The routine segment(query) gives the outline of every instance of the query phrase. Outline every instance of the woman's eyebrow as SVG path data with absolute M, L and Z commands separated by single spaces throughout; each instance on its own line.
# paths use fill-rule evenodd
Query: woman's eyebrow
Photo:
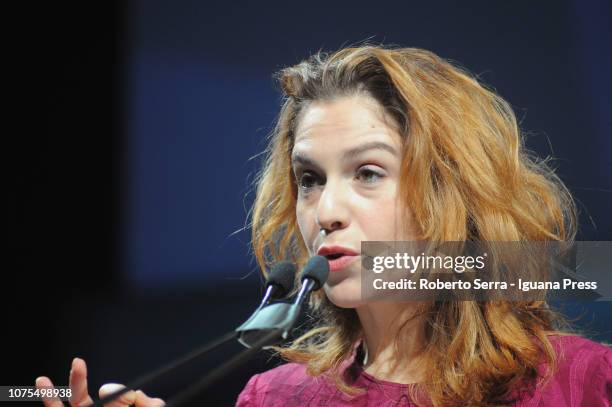
M 373 141 L 357 146 L 346 151 L 341 156 L 343 161 L 348 161 L 358 155 L 366 151 L 374 149 L 386 151 L 390 153 L 395 156 L 398 156 L 398 153 L 395 148 L 388 144 L 380 141 Z
M 313 160 L 306 156 L 298 152 L 292 155 L 291 160 L 291 164 L 294 168 L 298 164 L 304 167 L 312 168 L 319 171 L 321 169 L 319 165 Z
M 341 155 L 341 160 L 345 161 L 349 161 L 355 157 L 369 150 L 381 150 L 386 151 L 397 157 L 398 153 L 394 147 L 386 143 L 378 141 L 373 142 L 368 142 L 345 151 Z M 315 161 L 299 152 L 296 152 L 291 156 L 292 166 L 299 164 L 310 167 L 319 168 Z

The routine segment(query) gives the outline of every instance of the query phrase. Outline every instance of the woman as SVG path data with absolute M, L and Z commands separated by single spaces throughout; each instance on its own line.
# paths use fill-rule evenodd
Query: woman
M 567 189 L 545 164 L 529 157 L 522 147 L 518 126 L 510 105 L 468 75 L 430 52 L 416 49 L 388 49 L 366 46 L 341 50 L 330 55 L 319 54 L 280 73 L 280 80 L 286 99 L 271 140 L 267 163 L 259 180 L 252 225 L 255 254 L 261 266 L 288 255 L 301 265 L 312 255 L 344 252 L 343 258 L 330 261 L 331 275 L 313 305 L 321 316 L 320 325 L 278 352 L 292 362 L 253 377 L 239 396 L 237 406 L 360 405 L 488 405 L 492 404 L 608 406 L 612 385 L 612 349 L 576 336 L 562 335 L 555 330 L 555 315 L 544 302 L 367 302 L 361 298 L 359 250 L 361 241 L 425 240 L 438 241 L 572 241 L 575 233 L 575 208 Z
M 545 302 L 405 301 L 368 301 L 361 297 L 360 270 L 361 241 L 573 241 L 575 233 L 575 209 L 571 196 L 551 170 L 524 152 L 515 116 L 508 104 L 464 72 L 426 50 L 367 46 L 344 49 L 330 55 L 320 53 L 280 73 L 280 81 L 286 98 L 270 142 L 266 164 L 259 177 L 252 222 L 254 252 L 262 269 L 286 257 L 301 265 L 316 253 L 329 256 L 331 273 L 323 291 L 315 293 L 310 302 L 318 318 L 316 326 L 289 345 L 277 349 L 289 363 L 253 377 L 239 396 L 237 406 L 273 406 L 502 405 L 608 406 L 612 384 L 612 351 L 606 346 L 557 331 L 559 320 Z M 76 360 L 70 379 L 80 397 L 87 397 L 84 361 Z M 143 406 L 162 402 L 131 391 L 123 401 Z M 38 385 L 50 385 L 48 378 L 39 378 Z

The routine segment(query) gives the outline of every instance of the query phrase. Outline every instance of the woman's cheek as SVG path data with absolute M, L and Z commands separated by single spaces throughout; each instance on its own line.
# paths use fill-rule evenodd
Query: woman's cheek
M 397 221 L 397 212 L 395 203 L 395 199 L 378 199 L 368 210 L 368 214 L 365 227 L 368 240 L 391 241 L 396 240 L 394 232 Z
M 298 203 L 296 206 L 296 216 L 299 229 L 304 242 L 310 251 L 310 245 L 313 241 L 315 236 L 314 235 L 318 232 L 316 228 L 316 221 L 312 212 L 304 205 Z

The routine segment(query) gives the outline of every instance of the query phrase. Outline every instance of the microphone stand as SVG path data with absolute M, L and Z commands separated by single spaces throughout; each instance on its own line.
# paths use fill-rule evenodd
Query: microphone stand
M 302 286 L 293 303 L 287 303 L 281 302 L 268 305 L 257 310 L 244 324 L 237 328 L 236 332 L 241 334 L 239 340 L 247 349 L 232 358 L 181 393 L 169 401 L 165 407 L 177 407 L 191 400 L 206 389 L 214 382 L 246 362 L 263 348 L 271 345 L 286 338 L 293 327 L 301 310 L 303 302 L 316 285 L 314 280 L 308 278 L 303 281 Z
M 116 391 L 96 401 L 88 406 L 86 407 L 103 407 L 103 405 L 116 399 L 123 394 L 135 389 L 143 388 L 156 380 L 160 377 L 168 373 L 189 362 L 198 358 L 235 338 L 237 335 L 237 331 L 231 331 L 211 342 L 197 349 L 185 356 L 165 365 L 153 372 L 137 379 L 127 385 L 126 387 Z
M 294 321 L 296 310 L 293 304 L 283 302 L 265 305 L 269 298 L 271 291 L 268 289 L 264 300 L 245 324 L 179 359 L 166 365 L 151 373 L 136 380 L 125 387 L 100 399 L 86 407 L 101 407 L 133 389 L 143 388 L 164 375 L 191 361 L 196 359 L 237 337 L 239 333 L 246 333 L 241 331 L 241 327 L 248 326 L 253 330 L 253 326 L 249 322 L 255 320 L 260 322 L 259 330 L 248 331 L 254 336 L 249 338 L 251 343 L 247 344 L 241 340 L 240 342 L 247 347 L 253 347 L 253 351 L 244 352 L 231 359 L 223 365 L 206 376 L 199 384 L 204 383 L 203 387 L 197 389 L 193 386 L 195 393 L 204 389 L 212 382 L 246 361 L 256 352 L 265 346 L 276 342 L 279 338 L 285 338 Z M 283 329 L 279 330 L 273 322 L 282 322 Z
M 185 403 L 210 386 L 212 383 L 244 363 L 260 350 L 286 338 L 293 327 L 301 310 L 302 305 L 313 289 L 318 289 L 321 284 L 312 277 L 308 277 L 302 280 L 302 286 L 293 303 L 285 303 L 281 302 L 265 305 L 271 294 L 270 286 L 267 291 L 264 300 L 250 318 L 237 329 L 226 334 L 217 340 L 212 342 L 184 357 L 132 383 L 128 386 L 95 402 L 87 407 L 100 407 L 132 389 L 142 387 L 161 376 L 227 342 L 240 334 L 240 342 L 248 348 L 232 358 L 178 395 L 169 401 L 166 407 L 175 407 Z M 309 263 L 320 257 L 317 261 L 326 263 L 323 281 L 325 281 L 329 272 L 325 258 L 316 255 Z
M 283 337 L 283 332 L 280 330 L 273 330 L 268 332 L 256 342 L 252 344 L 249 348 L 243 351 L 226 362 L 208 374 L 196 383 L 185 390 L 175 397 L 168 401 L 165 407 L 177 407 L 186 403 L 208 388 L 212 383 L 221 378 L 246 362 L 264 347 L 273 344 Z
M 294 325 L 302 308 L 303 303 L 315 286 L 315 282 L 312 279 L 308 278 L 303 281 L 300 290 L 292 303 L 281 302 L 273 303 L 259 309 L 243 324 L 235 330 L 240 334 L 238 341 L 247 348 L 253 346 L 270 331 L 279 331 L 283 339 L 287 338 L 289 333 Z

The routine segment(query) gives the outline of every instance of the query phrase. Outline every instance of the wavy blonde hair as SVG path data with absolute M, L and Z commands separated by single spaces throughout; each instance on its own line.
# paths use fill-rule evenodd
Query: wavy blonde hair
M 285 98 L 275 128 L 271 134 L 263 168 L 256 179 L 256 197 L 251 214 L 252 244 L 257 261 L 265 274 L 270 264 L 288 258 L 300 265 L 306 263 L 308 252 L 297 227 L 296 210 L 297 191 L 290 160 L 295 131 L 301 114 L 311 102 L 361 94 L 373 97 L 397 123 L 404 144 L 399 193 L 402 201 L 408 203 L 422 239 L 437 241 L 523 241 L 546 240 L 569 242 L 574 240 L 576 229 L 576 209 L 570 193 L 544 160 L 539 160 L 525 149 L 516 118 L 509 104 L 462 69 L 428 51 L 414 48 L 393 48 L 365 45 L 341 50 L 330 54 L 320 52 L 299 64 L 282 70 L 278 76 Z M 420 315 L 425 318 L 426 345 L 423 351 L 426 381 L 421 386 L 428 401 L 436 405 L 478 405 L 508 402 L 517 388 L 537 377 L 537 365 L 544 360 L 554 372 L 556 357 L 548 335 L 560 334 L 557 314 L 543 301 L 511 303 L 500 301 L 435 301 L 422 304 Z M 279 352 L 285 359 L 306 364 L 310 375 L 328 374 L 333 377 L 339 389 L 352 395 L 357 392 L 340 373 L 339 366 L 349 358 L 362 333 L 355 311 L 334 306 L 321 291 L 312 296 L 310 305 L 318 317 L 316 326 Z M 419 404 L 423 399 L 411 391 Z

